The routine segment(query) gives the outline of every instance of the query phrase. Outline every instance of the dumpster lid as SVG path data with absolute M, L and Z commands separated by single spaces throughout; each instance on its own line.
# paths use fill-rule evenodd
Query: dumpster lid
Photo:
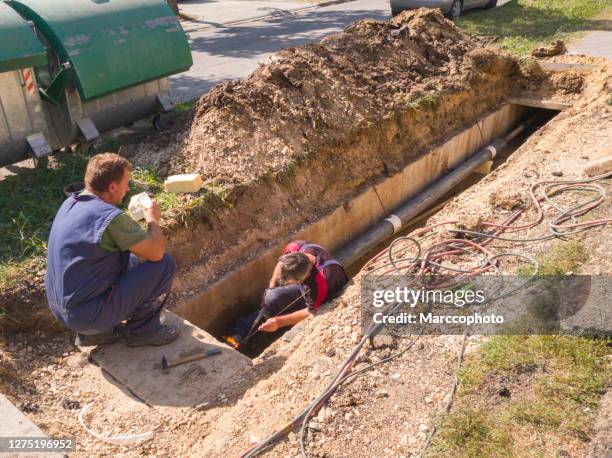
M 17 69 L 46 64 L 47 60 L 46 53 L 44 48 L 27 22 L 5 3 L 0 1 L 0 47 L 0 72 L 5 72 Z
M 102 1 L 82 0 L 14 0 L 10 2 L 14 9 L 33 22 L 49 41 L 63 63 L 70 62 L 75 74 L 75 83 L 83 100 L 89 100 L 133 86 L 187 70 L 192 64 L 191 52 L 184 32 L 177 18 L 163 0 L 106 0 Z

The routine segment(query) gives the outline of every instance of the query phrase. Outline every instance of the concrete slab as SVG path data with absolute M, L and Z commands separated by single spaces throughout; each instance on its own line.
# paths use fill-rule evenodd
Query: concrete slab
M 531 107 L 562 111 L 563 110 L 571 108 L 570 104 L 561 101 L 550 99 L 521 98 L 508 98 L 508 102 L 512 104 Z
M 0 422 L 0 437 L 45 437 L 46 435 L 27 417 L 8 400 L 7 398 L 0 394 L 0 414 L 2 417 L 2 422 Z
M 554 72 L 571 70 L 578 71 L 588 72 L 595 68 L 595 65 L 586 64 L 566 63 L 549 62 L 544 60 L 537 62 L 544 71 L 552 71 Z
M 606 30 L 596 30 L 588 32 L 580 41 L 573 45 L 570 45 L 569 50 L 569 54 L 582 54 L 595 57 L 604 57 L 612 60 L 612 31 Z
M 561 321 L 561 327 L 574 333 L 581 334 L 590 334 L 604 336 L 612 336 L 612 312 L 609 299 L 612 295 L 612 282 L 609 277 L 597 276 L 591 276 L 588 285 L 588 298 L 585 303 L 577 313 L 566 319 Z
M 33 438 L 42 438 L 47 437 L 38 426 L 37 426 L 26 416 L 10 402 L 7 398 L 0 394 L 0 415 L 3 421 L 0 421 L 0 438 L 6 438 L 17 437 L 24 438 L 28 437 Z M 4 458 L 13 457 L 33 456 L 40 457 L 60 457 L 64 455 L 58 453 L 42 453 L 28 452 L 24 453 L 0 452 L 0 457 Z
M 215 401 L 223 387 L 230 380 L 251 364 L 250 359 L 218 341 L 213 337 L 187 321 L 170 312 L 166 312 L 166 323 L 177 324 L 181 327 L 181 336 L 173 343 L 160 347 L 150 347 L 128 348 L 122 343 L 97 348 L 91 354 L 93 361 L 100 366 L 147 404 L 156 407 L 192 407 L 202 403 Z M 166 356 L 169 361 L 208 350 L 214 348 L 222 349 L 222 353 L 213 357 L 189 363 L 170 369 L 167 374 L 162 373 L 160 365 L 162 356 Z

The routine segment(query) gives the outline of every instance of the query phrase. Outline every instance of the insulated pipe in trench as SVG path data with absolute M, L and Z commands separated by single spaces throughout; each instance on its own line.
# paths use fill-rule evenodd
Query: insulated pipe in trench
M 424 212 L 447 193 L 464 180 L 482 164 L 492 159 L 507 146 L 509 142 L 524 130 L 530 121 L 518 125 L 515 129 L 502 139 L 496 139 L 489 145 L 480 150 L 456 168 L 401 206 L 391 215 L 336 253 L 336 259 L 345 266 L 349 266 L 356 262 L 381 243 L 399 231 L 413 219 Z

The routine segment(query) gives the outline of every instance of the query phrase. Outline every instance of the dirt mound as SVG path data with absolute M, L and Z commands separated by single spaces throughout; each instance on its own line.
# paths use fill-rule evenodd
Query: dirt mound
M 476 45 L 438 11 L 426 9 L 406 12 L 389 21 L 362 20 L 352 24 L 344 32 L 327 37 L 321 43 L 283 50 L 244 81 L 232 81 L 217 86 L 200 100 L 185 148 L 170 160 L 172 170 L 178 172 L 187 170 L 200 172 L 208 183 L 221 184 L 248 183 L 268 174 L 286 171 L 293 161 L 300 161 L 324 147 L 349 141 L 356 130 L 421 103 L 435 105 L 440 92 L 459 91 L 474 81 L 476 73 L 498 70 L 495 66 L 507 67 L 507 61 L 491 52 L 481 51 L 470 53 Z

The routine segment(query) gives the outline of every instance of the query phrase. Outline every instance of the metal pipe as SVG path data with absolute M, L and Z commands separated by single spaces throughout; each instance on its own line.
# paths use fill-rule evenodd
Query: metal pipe
M 495 139 L 491 144 L 480 150 L 449 173 L 401 206 L 391 215 L 337 252 L 336 257 L 341 264 L 349 266 L 356 262 L 378 245 L 406 226 L 411 220 L 425 211 L 447 193 L 464 180 L 482 164 L 492 159 L 507 146 L 507 138 L 513 138 L 525 128 L 525 123 L 514 129 L 505 139 Z

